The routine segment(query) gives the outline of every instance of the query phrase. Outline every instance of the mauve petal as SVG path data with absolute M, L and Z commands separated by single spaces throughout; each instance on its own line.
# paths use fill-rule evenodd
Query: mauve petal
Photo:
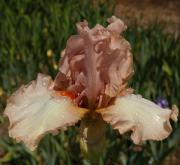
M 110 25 L 106 28 L 98 24 L 92 29 L 89 28 L 87 21 L 81 22 L 77 24 L 78 35 L 73 36 L 68 40 L 64 55 L 60 63 L 60 71 L 64 74 L 62 79 L 57 76 L 55 80 L 55 89 L 62 89 L 62 85 L 65 80 L 67 81 L 69 80 L 68 87 L 64 87 L 64 89 L 76 89 L 73 94 L 80 98 L 76 98 L 81 102 L 85 102 L 88 98 L 88 103 L 87 107 L 91 109 L 95 109 L 98 107 L 103 107 L 107 105 L 113 98 L 122 93 L 124 94 L 127 86 L 124 86 L 133 73 L 133 65 L 130 44 L 119 34 L 127 28 L 122 21 L 114 16 L 108 20 Z M 66 74 L 66 80 L 64 77 Z M 107 102 L 106 97 L 109 101 Z
M 50 133 L 56 133 L 60 128 L 64 128 L 68 126 L 74 125 L 78 120 L 80 120 L 87 111 L 86 109 L 79 108 L 73 104 L 71 100 L 67 97 L 62 96 L 58 95 L 55 91 L 52 90 L 53 86 L 53 83 L 50 77 L 45 75 L 39 74 L 36 81 L 32 81 L 31 83 L 26 86 L 23 86 L 13 94 L 7 102 L 7 106 L 4 113 L 9 119 L 10 123 L 9 130 L 9 135 L 14 138 L 18 141 L 22 141 L 32 150 L 34 150 L 41 139 L 45 134 Z
M 126 30 L 127 26 L 125 25 L 123 21 L 114 16 L 112 16 L 112 17 L 108 19 L 108 23 L 109 21 L 110 25 L 108 25 L 107 29 L 113 31 L 114 33 L 118 33 L 119 34 Z
M 66 88 L 70 85 L 68 85 L 70 80 L 69 79 L 64 73 L 60 72 L 58 72 L 58 75 L 57 73 L 54 85 L 54 89 L 57 90 L 63 90 L 68 89 Z
M 169 121 L 171 119 L 176 121 L 177 120 L 178 110 L 176 106 L 173 106 L 172 110 L 168 109 L 163 109 L 154 103 L 148 100 L 143 98 L 139 95 L 136 95 L 133 94 L 129 95 L 117 98 L 116 99 L 113 105 L 108 107 L 105 109 L 100 109 L 96 111 L 101 114 L 103 119 L 107 122 L 111 124 L 114 129 L 118 129 L 118 131 L 122 134 L 126 132 L 131 130 L 133 132 L 132 133 L 131 137 L 135 144 L 139 144 L 143 142 L 145 140 L 161 140 L 165 138 L 171 133 L 172 129 L 172 128 Z

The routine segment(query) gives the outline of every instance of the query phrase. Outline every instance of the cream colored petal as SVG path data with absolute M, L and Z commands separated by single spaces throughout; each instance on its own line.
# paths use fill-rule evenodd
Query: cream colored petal
M 178 110 L 177 106 L 173 106 L 172 110 L 168 109 L 163 109 L 159 107 L 159 106 L 148 100 L 143 98 L 139 95 L 137 95 L 131 94 L 126 96 L 120 97 L 116 99 L 114 105 L 110 106 L 105 109 L 101 109 L 97 110 L 97 112 L 102 114 L 103 119 L 107 122 L 111 124 L 114 129 L 118 129 L 118 131 L 122 134 L 130 130 L 132 131 L 131 137 L 135 144 L 139 144 L 145 140 L 161 140 L 165 138 L 171 133 L 172 129 L 171 125 L 170 124 L 169 119 L 177 120 Z
M 76 107 L 69 98 L 61 96 L 56 95 L 56 93 L 52 90 L 53 86 L 53 82 L 50 77 L 45 75 L 39 74 L 37 80 L 31 82 L 28 86 L 23 86 L 12 95 L 8 101 L 7 106 L 4 113 L 8 117 L 10 122 L 9 131 L 9 135 L 14 138 L 18 141 L 22 141 L 32 150 L 34 150 L 40 140 L 45 134 L 50 132 L 57 133 L 59 128 L 64 128 L 64 127 L 73 125 L 79 120 L 80 120 L 87 111 L 88 110 Z

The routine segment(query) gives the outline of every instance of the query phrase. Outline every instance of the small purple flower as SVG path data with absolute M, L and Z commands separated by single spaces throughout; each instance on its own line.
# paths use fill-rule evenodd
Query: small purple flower
M 157 105 L 158 105 L 163 108 L 168 108 L 169 106 L 168 102 L 165 98 L 159 97 L 158 97 L 155 101 Z

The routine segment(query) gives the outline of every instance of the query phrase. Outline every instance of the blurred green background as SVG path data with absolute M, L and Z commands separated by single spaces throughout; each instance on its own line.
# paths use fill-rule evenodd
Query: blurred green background
M 61 51 L 65 48 L 66 42 L 69 36 L 76 33 L 75 23 L 84 19 L 88 20 L 91 27 L 98 23 L 106 25 L 106 19 L 113 16 L 116 2 L 112 0 L 108 0 L 94 3 L 90 0 L 55 0 L 51 2 L 47 0 L 26 0 L 22 1 L 18 0 L 4 1 L 6 0 L 0 0 L 0 164 L 9 165 L 70 165 L 78 164 L 89 165 L 90 163 L 84 159 L 80 151 L 79 144 L 78 127 L 73 127 L 65 131 L 61 131 L 57 136 L 47 135 L 41 142 L 38 150 L 32 153 L 26 148 L 22 144 L 18 144 L 7 136 L 7 119 L 3 118 L 2 113 L 5 107 L 7 97 L 22 84 L 36 78 L 38 72 L 49 74 L 54 78 L 58 70 L 58 63 Z M 175 102 L 180 108 L 180 37 L 163 32 L 164 26 L 158 22 L 151 23 L 147 26 L 141 26 L 134 22 L 128 28 L 124 35 L 131 44 L 134 60 L 135 74 L 130 82 L 130 86 L 135 89 L 135 93 L 140 93 L 145 97 L 154 100 L 158 97 L 163 97 L 168 100 L 170 106 Z M 177 163 L 180 162 L 176 156 L 180 154 L 180 123 L 172 123 L 174 131 L 166 140 L 159 142 L 148 141 L 141 146 L 137 146 L 132 143 L 128 134 L 122 136 L 109 127 L 107 131 L 107 147 L 100 159 L 98 164 L 116 164 L 129 165 L 136 164 L 140 165 L 145 164 L 168 164 L 171 157 L 175 157 Z

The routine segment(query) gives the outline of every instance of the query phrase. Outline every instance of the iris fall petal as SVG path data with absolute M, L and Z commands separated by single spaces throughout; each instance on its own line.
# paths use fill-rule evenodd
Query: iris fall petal
M 28 86 L 23 86 L 12 95 L 9 99 L 5 111 L 5 115 L 8 116 L 10 122 L 9 131 L 9 135 L 14 138 L 18 141 L 23 141 L 31 150 L 35 149 L 38 143 L 43 136 L 47 133 L 54 133 L 58 132 L 58 129 L 73 125 L 79 120 L 81 119 L 86 112 L 86 110 L 78 107 L 73 104 L 70 98 L 63 96 L 58 96 L 54 90 L 52 90 L 53 86 L 53 82 L 50 77 L 45 75 L 39 74 L 37 80 L 31 82 Z
M 164 109 L 160 107 L 152 102 L 148 100 L 143 98 L 139 95 L 136 95 L 132 94 L 130 95 L 129 95 L 117 98 L 116 99 L 113 105 L 110 106 L 105 109 L 101 109 L 97 110 L 101 115 L 102 113 L 102 118 L 107 122 L 111 124 L 114 129 L 118 129 L 118 131 L 122 134 L 130 130 L 132 131 L 131 137 L 135 144 L 139 144 L 145 140 L 161 140 L 165 138 L 171 133 L 172 129 L 171 125 L 170 124 L 169 119 L 176 120 L 177 120 L 178 111 L 177 107 L 173 107 L 172 110 L 168 109 Z

